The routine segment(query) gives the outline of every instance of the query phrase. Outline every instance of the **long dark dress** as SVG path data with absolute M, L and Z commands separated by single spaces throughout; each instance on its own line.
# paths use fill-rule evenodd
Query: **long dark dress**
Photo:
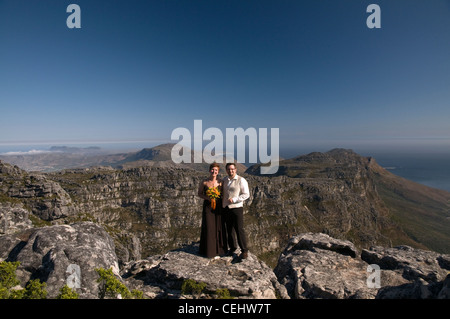
M 212 210 L 210 201 L 204 200 L 203 204 L 201 233 L 200 240 L 199 253 L 209 258 L 224 254 L 224 243 L 226 243 L 226 234 L 222 220 L 222 204 L 221 199 L 216 199 L 216 206 L 215 210 Z M 205 185 L 203 192 L 208 188 Z

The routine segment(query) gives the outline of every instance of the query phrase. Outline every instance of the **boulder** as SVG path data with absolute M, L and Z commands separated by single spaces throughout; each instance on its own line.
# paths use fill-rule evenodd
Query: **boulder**
M 401 270 L 402 275 L 405 279 L 414 280 L 421 278 L 428 282 L 435 282 L 444 280 L 450 268 L 450 256 L 431 251 L 422 250 L 403 245 L 393 248 L 389 248 L 376 246 L 369 249 L 362 249 L 361 258 L 369 264 L 375 264 L 379 265 L 381 269 L 390 270 Z
M 113 240 L 100 225 L 89 222 L 83 222 L 70 225 L 58 225 L 32 229 L 15 234 L 0 237 L 0 247 L 6 247 L 0 251 L 0 258 L 9 261 L 19 261 L 20 265 L 17 271 L 18 278 L 23 286 L 31 279 L 39 279 L 47 284 L 48 298 L 53 298 L 58 295 L 60 289 L 66 284 L 77 291 L 81 298 L 98 298 L 97 268 L 113 269 L 114 274 L 119 274 L 119 268 Z
M 437 298 L 440 299 L 450 299 L 450 274 L 448 274 L 445 280 L 444 280 L 442 288 L 438 294 Z
M 402 299 L 406 298 L 421 299 L 449 298 L 450 281 L 448 274 L 450 263 L 450 256 L 431 251 L 416 249 L 406 246 L 387 248 L 378 246 L 365 249 L 359 254 L 351 242 L 333 238 L 325 234 L 317 233 L 307 233 L 292 237 L 279 259 L 274 271 L 281 284 L 285 285 L 288 293 L 293 298 L 304 298 L 351 299 L 355 298 L 374 299 Z
M 206 283 L 202 296 L 195 296 L 202 298 L 216 298 L 216 289 L 228 289 L 232 297 L 239 298 L 262 299 L 289 298 L 284 288 L 278 282 L 271 268 L 257 258 L 254 254 L 250 253 L 247 259 L 241 260 L 237 257 L 226 257 L 206 258 L 198 254 L 198 244 L 192 244 L 159 256 L 153 256 L 145 260 L 129 263 L 122 272 L 127 284 L 144 291 L 145 295 L 152 298 L 192 298 L 192 296 L 181 295 L 182 283 L 189 279 L 199 283 Z
M 4 202 L 0 202 L 0 235 L 14 234 L 15 233 L 23 230 L 28 229 L 33 227 L 32 223 L 29 218 L 29 212 L 24 208 L 23 204 L 18 203 Z
M 288 292 L 291 297 L 300 299 L 309 298 L 343 299 L 356 298 L 374 298 L 377 291 L 367 287 L 367 264 L 357 257 L 357 250 L 350 241 L 336 239 L 321 233 L 307 233 L 292 237 L 284 251 L 281 255 L 274 271 L 281 283 L 286 286 Z
M 377 246 L 362 250 L 361 258 L 368 263 L 380 266 L 382 284 L 376 296 L 377 299 L 422 299 L 449 298 L 448 290 L 449 284 L 448 273 L 450 269 L 450 255 L 442 254 L 436 252 L 418 249 L 403 245 L 392 248 L 381 247 Z M 395 284 L 400 279 L 404 281 L 400 284 Z M 390 274 L 389 280 L 386 274 Z

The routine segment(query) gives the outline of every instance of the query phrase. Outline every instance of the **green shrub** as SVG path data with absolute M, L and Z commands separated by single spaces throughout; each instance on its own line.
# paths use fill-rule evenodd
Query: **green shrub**
M 9 299 L 10 293 L 11 292 L 7 289 L 3 287 L 0 287 L 0 299 Z
M 17 280 L 16 275 L 15 273 L 17 268 L 20 264 L 20 262 L 9 262 L 4 261 L 0 262 L 0 288 L 8 290 L 17 285 L 21 283 Z
M 94 270 L 101 276 L 96 280 L 99 284 L 99 298 L 104 299 L 105 297 L 116 298 L 120 297 L 124 299 L 143 299 L 143 294 L 141 291 L 135 290 L 130 291 L 127 287 L 116 278 L 112 271 L 112 268 L 109 269 L 99 268 Z
M 0 264 L 0 299 L 18 299 L 17 297 L 21 298 L 20 293 L 15 290 L 11 291 L 11 288 L 15 287 L 15 286 L 20 284 L 19 280 L 17 280 L 15 271 L 20 264 L 19 262 L 10 262 L 2 261 Z
M 233 297 L 231 297 L 229 290 L 226 288 L 222 288 L 224 289 L 218 288 L 220 289 L 217 289 L 215 293 L 216 293 L 217 299 L 233 299 Z
M 185 279 L 183 282 L 181 289 L 181 293 L 183 294 L 200 295 L 206 287 L 206 283 L 202 282 L 196 282 L 195 280 L 191 279 Z
M 79 297 L 78 293 L 76 293 L 76 291 L 67 286 L 67 284 L 60 289 L 60 292 L 56 299 L 78 299 Z
M 26 289 L 20 289 L 16 290 L 12 290 L 9 292 L 9 296 L 8 299 L 25 299 L 25 295 Z
M 46 299 L 47 294 L 46 287 L 46 282 L 42 283 L 39 279 L 33 279 L 35 280 L 30 280 L 26 286 L 23 296 L 23 299 Z
M 19 280 L 16 277 L 16 272 L 17 268 L 20 264 L 20 262 L 10 262 L 2 261 L 0 264 L 0 299 L 45 299 L 47 295 L 46 287 L 46 283 L 41 283 L 39 279 L 30 280 L 24 289 L 11 289 L 20 284 Z
M 143 292 L 139 290 L 134 289 L 132 290 L 131 291 L 131 298 L 134 299 L 144 299 Z
M 42 283 L 39 279 L 30 280 L 24 289 L 12 289 L 21 283 L 16 279 L 16 273 L 17 267 L 21 264 L 18 262 L 8 262 L 4 261 L 0 263 L 0 299 L 46 299 L 47 295 L 46 286 L 46 282 Z M 106 270 L 102 268 L 95 269 L 101 278 L 96 281 L 100 283 L 99 292 L 99 298 L 103 299 L 107 296 L 108 297 L 117 298 L 119 294 L 123 299 L 143 299 L 143 291 L 133 290 L 131 291 L 115 277 L 111 269 Z M 78 299 L 79 297 L 77 292 L 66 285 L 64 285 L 60 290 L 57 299 Z

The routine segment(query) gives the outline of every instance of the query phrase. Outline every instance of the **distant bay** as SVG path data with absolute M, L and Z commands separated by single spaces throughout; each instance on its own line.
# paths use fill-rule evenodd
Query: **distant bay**
M 413 153 L 403 154 L 400 153 L 396 154 L 385 154 L 381 153 L 372 155 L 380 165 L 394 174 L 402 177 L 425 185 L 431 187 L 450 191 L 450 154 L 435 154 L 425 153 L 411 154 Z

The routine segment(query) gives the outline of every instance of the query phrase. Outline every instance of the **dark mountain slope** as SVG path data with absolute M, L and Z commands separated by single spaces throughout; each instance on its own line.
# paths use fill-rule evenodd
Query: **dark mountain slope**
M 435 251 L 448 253 L 450 250 L 450 193 L 445 191 L 428 187 L 397 176 L 384 169 L 378 169 L 374 171 L 374 180 L 380 196 L 389 208 L 395 220 L 409 236 L 417 241 L 422 243 L 430 249 Z
M 302 179 L 306 178 L 321 179 L 344 180 L 352 187 L 359 187 L 355 184 L 352 185 L 352 180 L 358 180 L 369 183 L 372 187 L 367 189 L 366 196 L 371 196 L 373 200 L 381 200 L 388 211 L 389 219 L 400 227 L 404 233 L 386 229 L 383 233 L 394 243 L 406 243 L 404 234 L 417 243 L 407 242 L 418 247 L 424 247 L 446 253 L 450 252 L 450 193 L 445 191 L 431 188 L 408 180 L 395 175 L 379 166 L 374 158 L 361 156 L 350 150 L 340 149 L 334 149 L 325 153 L 316 152 L 281 161 L 279 170 L 277 174 Z M 257 175 L 259 171 L 259 165 L 248 168 L 247 173 Z

